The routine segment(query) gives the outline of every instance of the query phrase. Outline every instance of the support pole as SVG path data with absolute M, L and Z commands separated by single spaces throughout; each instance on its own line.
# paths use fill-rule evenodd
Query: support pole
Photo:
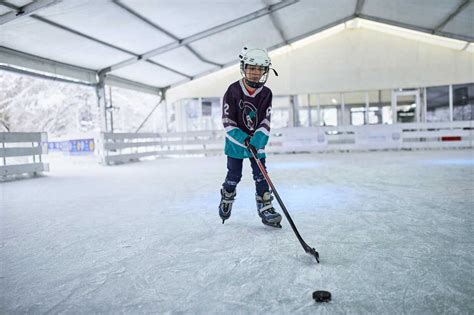
M 107 114 L 106 109 L 107 105 L 105 89 L 105 76 L 101 74 L 99 74 L 99 82 L 96 87 L 96 92 L 99 110 L 100 124 L 100 131 L 103 132 L 108 132 L 107 118 Z
M 160 100 L 151 111 L 140 125 L 135 132 L 136 133 L 138 133 L 140 129 L 141 129 L 151 116 L 158 107 L 165 99 L 165 91 L 162 91 Z M 166 118 L 167 120 L 167 117 Z
M 453 86 L 451 85 L 449 85 L 449 121 L 452 122 L 453 120 L 453 102 Z
M 367 92 L 365 92 L 365 115 L 364 120 L 365 118 L 365 125 L 369 125 L 370 123 L 369 119 L 370 121 L 369 108 L 370 110 L 369 103 L 369 93 Z
M 97 99 L 99 110 L 99 117 L 100 121 L 99 126 L 99 130 L 98 149 L 101 162 L 103 165 L 107 165 L 105 160 L 107 154 L 105 150 L 105 133 L 108 132 L 107 124 L 106 109 L 106 100 L 104 75 L 99 74 L 99 81 L 96 87 L 96 91 Z
M 110 129 L 112 133 L 114 131 L 113 118 L 113 111 L 114 109 L 112 99 L 112 89 L 110 85 L 109 87 L 109 98 L 110 98 L 109 102 L 109 106 L 107 107 L 109 112 L 110 124 Z

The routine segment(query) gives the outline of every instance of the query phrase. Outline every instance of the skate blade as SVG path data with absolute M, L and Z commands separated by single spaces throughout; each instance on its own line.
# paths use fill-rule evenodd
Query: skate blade
M 228 218 L 221 218 L 222 220 L 222 224 L 224 224 L 226 220 L 230 219 Z
M 282 225 L 279 223 L 274 223 L 264 222 L 262 219 L 262 223 L 265 225 L 275 228 L 282 228 Z

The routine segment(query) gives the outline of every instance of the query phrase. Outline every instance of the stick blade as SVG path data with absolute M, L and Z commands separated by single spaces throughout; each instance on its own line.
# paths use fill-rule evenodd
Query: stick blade
M 308 246 L 305 248 L 306 252 L 307 253 L 311 255 L 316 258 L 317 263 L 319 263 L 319 254 L 315 249 Z

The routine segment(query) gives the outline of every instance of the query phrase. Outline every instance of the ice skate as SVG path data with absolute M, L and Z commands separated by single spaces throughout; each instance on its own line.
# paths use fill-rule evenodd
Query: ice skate
M 263 196 L 256 195 L 256 201 L 258 213 L 262 220 L 263 224 L 273 227 L 280 228 L 282 227 L 280 223 L 282 219 L 281 215 L 273 209 L 272 202 L 273 198 L 270 192 L 265 192 Z
M 235 199 L 236 193 L 236 191 L 232 192 L 228 192 L 223 187 L 221 190 L 221 199 L 219 207 L 219 214 L 222 219 L 222 223 L 224 224 L 225 220 L 229 219 L 231 215 L 232 205 Z

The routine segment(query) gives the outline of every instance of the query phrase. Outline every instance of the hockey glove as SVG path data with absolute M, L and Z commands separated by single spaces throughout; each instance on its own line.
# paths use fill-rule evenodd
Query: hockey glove
M 244 140 L 244 144 L 247 148 L 248 150 L 252 151 L 257 152 L 256 148 L 252 145 L 250 143 L 251 138 L 250 136 L 248 137 Z

